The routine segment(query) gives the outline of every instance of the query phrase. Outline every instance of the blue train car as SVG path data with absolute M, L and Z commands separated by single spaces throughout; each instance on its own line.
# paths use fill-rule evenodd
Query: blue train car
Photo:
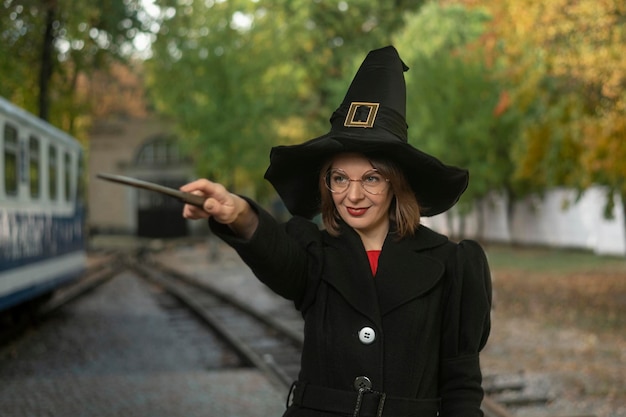
M 46 296 L 62 285 L 78 277 L 86 267 L 84 192 L 82 177 L 83 154 L 81 145 L 76 139 L 0 97 L 0 312 Z

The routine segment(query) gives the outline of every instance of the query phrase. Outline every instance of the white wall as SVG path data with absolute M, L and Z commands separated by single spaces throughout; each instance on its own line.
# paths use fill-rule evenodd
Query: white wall
M 542 197 L 537 196 L 529 197 L 522 201 L 515 203 L 510 220 L 506 209 L 507 205 L 507 196 L 495 193 L 479 203 L 477 207 L 482 206 L 482 216 L 484 227 L 481 234 L 480 221 L 481 210 L 476 209 L 465 218 L 465 230 L 461 232 L 461 219 L 453 212 L 423 219 L 424 224 L 444 234 L 458 236 L 462 233 L 464 237 L 483 239 L 487 241 L 564 247 L 586 249 L 602 255 L 626 255 L 626 238 L 624 214 L 619 196 L 615 197 L 615 206 L 612 219 L 604 219 L 604 208 L 606 204 L 606 191 L 600 187 L 592 187 L 576 201 L 577 191 L 565 189 L 555 189 Z

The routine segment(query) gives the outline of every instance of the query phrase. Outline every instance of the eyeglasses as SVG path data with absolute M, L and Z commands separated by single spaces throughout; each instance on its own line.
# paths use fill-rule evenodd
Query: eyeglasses
M 364 191 L 374 195 L 382 194 L 388 187 L 389 180 L 385 178 L 375 169 L 370 170 L 364 173 L 360 179 L 351 179 L 346 172 L 340 169 L 331 169 L 326 173 L 325 182 L 327 188 L 334 193 L 342 193 L 347 191 L 351 182 L 359 182 Z

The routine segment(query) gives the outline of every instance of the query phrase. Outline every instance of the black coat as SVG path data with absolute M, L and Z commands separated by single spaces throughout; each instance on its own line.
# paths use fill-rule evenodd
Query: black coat
M 296 217 L 281 226 L 267 213 L 252 203 L 260 217 L 258 229 L 248 242 L 234 237 L 225 226 L 210 222 L 214 232 L 235 248 L 259 279 L 277 293 L 293 301 L 305 320 L 305 338 L 299 380 L 320 386 L 353 391 L 356 376 L 367 376 L 372 382 L 372 389 L 393 396 L 423 399 L 428 398 L 441 398 L 441 416 L 481 416 L 480 405 L 483 395 L 478 354 L 487 341 L 490 325 L 491 285 L 489 269 L 484 253 L 474 241 L 463 241 L 457 244 L 423 226 L 419 227 L 414 237 L 397 241 L 391 232 L 383 245 L 376 276 L 372 275 L 365 250 L 357 233 L 345 224 L 339 237 L 333 237 L 309 221 Z M 299 413 L 295 405 L 285 415 L 294 416 L 325 416 L 329 414 L 308 411 Z M 363 328 L 367 328 L 366 343 L 363 343 Z

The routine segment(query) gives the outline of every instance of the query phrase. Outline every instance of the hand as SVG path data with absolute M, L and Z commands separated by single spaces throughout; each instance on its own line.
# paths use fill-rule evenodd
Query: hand
M 246 238 L 250 238 L 256 229 L 258 222 L 258 216 L 251 208 L 247 201 L 240 197 L 231 193 L 221 184 L 210 181 L 206 179 L 200 179 L 180 187 L 181 191 L 207 197 L 202 208 L 186 204 L 183 209 L 183 217 L 190 219 L 205 219 L 211 217 L 217 222 L 228 225 L 234 232 Z
M 206 179 L 200 179 L 185 185 L 180 188 L 181 191 L 207 197 L 202 208 L 186 204 L 183 209 L 183 217 L 191 219 L 198 219 L 212 217 L 217 221 L 221 223 L 228 224 L 234 221 L 236 217 L 235 208 L 235 197 L 221 184 L 210 181 Z

